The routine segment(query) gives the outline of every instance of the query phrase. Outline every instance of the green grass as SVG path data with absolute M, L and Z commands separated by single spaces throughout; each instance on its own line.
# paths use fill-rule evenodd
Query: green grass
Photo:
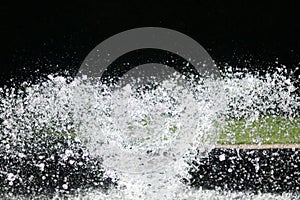
M 218 140 L 218 144 L 300 144 L 300 118 L 289 119 L 282 117 L 274 117 L 266 116 L 268 117 L 263 117 L 253 122 L 246 121 L 245 119 L 227 121 L 225 128 L 222 129 L 220 136 Z M 72 131 L 69 133 L 59 133 L 51 131 L 45 131 L 47 136 L 59 136 L 72 138 L 76 138 L 76 133 Z M 172 126 L 168 129 L 170 133 L 174 133 L 178 130 L 176 126 Z M 148 124 L 147 120 L 142 120 L 141 122 L 143 126 L 147 126 Z M 144 138 L 140 141 L 148 140 L 151 138 Z
M 300 144 L 300 118 L 296 118 L 290 119 L 278 116 L 273 117 L 271 116 L 266 116 L 258 119 L 258 120 L 251 122 L 248 120 L 242 119 L 238 120 L 234 119 L 226 121 L 226 125 L 221 131 L 220 136 L 218 140 L 218 144 Z M 177 129 L 176 125 L 169 128 L 169 133 L 176 133 Z M 143 126 L 148 126 L 148 121 L 146 120 L 142 120 Z
M 227 122 L 227 126 L 223 130 L 219 139 L 218 143 L 221 144 L 300 144 L 300 118 L 289 119 L 282 117 L 264 117 L 252 122 L 248 122 L 244 119 L 238 120 L 232 120 L 231 122 Z

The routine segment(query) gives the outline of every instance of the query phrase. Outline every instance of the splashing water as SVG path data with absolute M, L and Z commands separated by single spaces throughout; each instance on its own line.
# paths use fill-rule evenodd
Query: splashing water
M 105 176 L 117 181 L 117 186 L 105 192 L 98 190 L 93 190 L 73 195 L 72 198 L 85 199 L 230 199 L 264 199 L 268 198 L 277 199 L 298 198 L 288 193 L 280 195 L 270 194 L 257 194 L 233 192 L 222 192 L 210 190 L 195 190 L 184 184 L 181 180 L 190 176 L 187 172 L 189 167 L 188 162 L 199 152 L 206 153 L 215 146 L 222 128 L 233 119 L 245 119 L 250 122 L 257 120 L 262 116 L 283 116 L 289 118 L 299 118 L 299 97 L 294 93 L 297 88 L 291 83 L 289 78 L 279 73 L 268 74 L 263 77 L 247 74 L 241 77 L 237 74 L 226 72 L 223 80 L 206 80 L 197 85 L 185 84 L 177 84 L 178 76 L 162 83 L 155 89 L 137 92 L 135 88 L 129 85 L 113 90 L 97 81 L 84 78 L 78 78 L 67 84 L 65 78 L 50 76 L 48 81 L 35 85 L 23 84 L 22 89 L 6 88 L 1 89 L 1 104 L 0 119 L 2 119 L 2 144 L 9 145 L 25 143 L 30 138 L 37 134 L 66 134 L 72 140 L 76 140 L 83 144 L 91 156 L 102 158 L 105 172 Z M 6 174 L 12 185 L 19 175 L 1 171 Z M 69 156 L 70 152 L 65 152 L 61 156 Z M 65 184 L 62 189 L 67 189 Z

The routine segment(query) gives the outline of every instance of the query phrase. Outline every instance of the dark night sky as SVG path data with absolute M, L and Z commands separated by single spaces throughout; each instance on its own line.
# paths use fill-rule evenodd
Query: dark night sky
M 87 54 L 98 44 L 107 38 L 122 31 L 133 28 L 147 26 L 154 26 L 170 28 L 185 33 L 198 41 L 210 54 L 217 63 L 226 62 L 233 65 L 245 65 L 246 60 L 252 59 L 249 65 L 264 69 L 270 62 L 274 64 L 277 57 L 279 62 L 293 68 L 300 65 L 300 21 L 300 8 L 299 4 L 286 1 L 221 1 L 214 0 L 206 1 L 196 0 L 174 1 L 150 1 L 100 0 L 98 1 L 83 1 L 79 3 L 72 2 L 48 3 L 42 1 L 38 4 L 31 4 L 26 1 L 20 4 L 14 3 L 0 5 L 1 25 L 0 29 L 1 37 L 1 71 L 0 76 L 2 85 L 8 82 L 11 78 L 21 81 L 29 79 L 35 79 L 42 74 L 67 70 L 74 74 Z

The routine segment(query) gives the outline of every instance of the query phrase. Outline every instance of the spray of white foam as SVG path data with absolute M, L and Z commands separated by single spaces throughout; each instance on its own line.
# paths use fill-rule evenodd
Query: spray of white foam
M 178 85 L 175 79 L 163 82 L 157 89 L 137 93 L 134 88 L 129 85 L 112 91 L 106 86 L 84 78 L 75 80 L 67 84 L 65 78 L 50 76 L 48 81 L 37 85 L 24 85 L 22 91 L 17 91 L 11 88 L 1 89 L 2 96 L 0 117 L 3 121 L 3 132 L 18 140 L 40 131 L 44 131 L 60 133 L 74 133 L 88 148 L 91 154 L 102 156 L 107 175 L 114 177 L 116 170 L 119 178 L 118 187 L 106 193 L 95 191 L 77 195 L 71 198 L 86 199 L 236 199 L 269 199 L 287 199 L 292 198 L 292 194 L 275 195 L 271 194 L 224 193 L 216 191 L 200 190 L 195 191 L 180 181 L 182 177 L 189 178 L 187 173 L 188 165 L 186 161 L 192 158 L 194 153 L 198 150 L 206 151 L 213 148 L 225 118 L 245 118 L 251 121 L 258 119 L 261 115 L 277 115 L 282 114 L 288 117 L 299 117 L 299 97 L 291 95 L 296 89 L 291 83 L 289 78 L 278 73 L 267 75 L 263 77 L 248 74 L 243 78 L 227 73 L 223 80 L 209 80 L 197 85 Z

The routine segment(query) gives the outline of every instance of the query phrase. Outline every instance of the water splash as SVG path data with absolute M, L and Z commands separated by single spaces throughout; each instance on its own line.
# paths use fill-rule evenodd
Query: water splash
M 200 152 L 204 154 L 215 146 L 222 128 L 235 119 L 244 119 L 249 123 L 257 120 L 262 116 L 281 116 L 289 118 L 299 118 L 299 96 L 293 94 L 297 88 L 291 83 L 290 78 L 277 72 L 272 74 L 267 74 L 263 77 L 256 75 L 245 74 L 242 78 L 239 73 L 231 73 L 227 71 L 222 80 L 206 80 L 197 85 L 183 84 L 177 84 L 178 77 L 163 82 L 154 90 L 145 90 L 137 94 L 136 89 L 130 85 L 113 90 L 95 80 L 79 78 L 67 84 L 65 78 L 57 76 L 48 76 L 49 80 L 39 84 L 34 85 L 23 83 L 22 89 L 6 88 L 1 88 L 1 102 L 0 119 L 2 119 L 2 148 L 10 145 L 28 143 L 28 138 L 32 138 L 39 134 L 44 135 L 64 135 L 72 141 L 76 140 L 83 144 L 91 156 L 100 156 L 103 160 L 106 176 L 118 181 L 118 186 L 107 193 L 98 190 L 77 194 L 77 198 L 96 199 L 196 199 L 202 198 L 209 199 L 246 199 L 250 198 L 257 199 L 270 198 L 285 199 L 292 198 L 292 194 L 275 195 L 271 194 L 224 193 L 216 191 L 194 190 L 182 182 L 182 178 L 189 178 L 187 161 L 193 158 L 195 154 Z M 13 183 L 19 174 L 12 175 L 8 172 L 0 172 L 7 173 L 7 180 Z M 68 152 L 64 152 L 61 156 L 68 156 Z

